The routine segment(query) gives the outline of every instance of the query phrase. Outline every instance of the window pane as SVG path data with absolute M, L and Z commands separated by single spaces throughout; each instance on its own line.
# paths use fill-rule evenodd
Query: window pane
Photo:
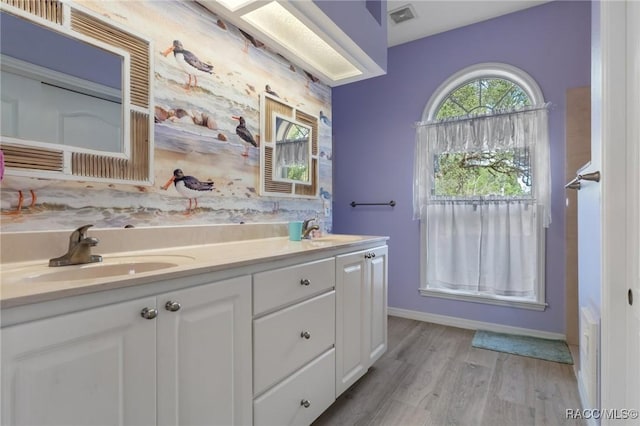
M 443 119 L 464 116 L 471 114 L 490 114 L 497 110 L 513 108 L 531 105 L 530 99 L 522 89 L 511 81 L 505 79 L 491 78 L 480 78 L 469 82 L 459 87 L 450 93 L 448 97 L 443 101 L 436 115 L 436 119 Z
M 527 149 L 473 152 L 461 153 L 447 153 L 436 156 L 434 164 L 434 196 L 458 196 L 462 197 L 485 196 L 504 196 L 509 197 L 527 196 L 531 194 L 531 169 L 529 153 Z

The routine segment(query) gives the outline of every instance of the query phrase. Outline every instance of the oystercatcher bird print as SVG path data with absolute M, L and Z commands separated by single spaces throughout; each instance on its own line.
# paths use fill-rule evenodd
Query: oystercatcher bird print
M 265 46 L 262 42 L 258 40 L 254 37 L 241 29 L 238 28 L 238 29 L 245 39 L 244 43 L 244 47 L 242 50 L 244 53 L 248 53 L 249 45 L 251 44 L 256 48 L 261 48 Z
M 12 213 L 20 213 L 24 205 L 25 196 L 23 192 L 28 192 L 31 194 L 29 208 L 34 207 L 37 201 L 36 190 L 43 188 L 53 183 L 51 180 L 30 177 L 10 175 L 4 175 L 0 187 L 3 190 L 13 190 L 18 192 L 18 201 L 16 209 Z
M 246 127 L 246 122 L 244 118 L 240 116 L 232 116 L 232 119 L 239 120 L 239 124 L 236 128 L 236 134 L 244 141 L 256 147 L 258 146 L 257 142 L 256 142 L 251 133 Z M 242 156 L 248 157 L 248 151 L 249 147 L 247 145 L 246 148 L 242 155 Z
M 195 203 L 195 208 L 199 207 L 196 199 L 205 193 L 210 192 L 214 189 L 214 182 L 210 181 L 203 182 L 192 176 L 185 176 L 181 169 L 175 169 L 173 172 L 173 176 L 160 188 L 166 191 L 173 182 L 178 193 L 179 193 L 184 197 L 189 199 L 189 207 L 187 212 L 191 211 L 192 201 L 193 199 Z
M 265 91 L 269 94 L 276 97 L 279 97 L 277 93 L 271 89 L 270 85 L 267 84 L 265 87 Z
M 189 79 L 186 88 L 195 87 L 197 84 L 197 74 L 213 74 L 213 65 L 203 62 L 195 55 L 191 52 L 184 49 L 182 43 L 178 40 L 174 40 L 173 45 L 166 49 L 162 54 L 166 57 L 169 53 L 173 52 L 175 60 L 184 71 L 188 74 Z M 193 78 L 193 86 L 192 83 L 192 76 Z

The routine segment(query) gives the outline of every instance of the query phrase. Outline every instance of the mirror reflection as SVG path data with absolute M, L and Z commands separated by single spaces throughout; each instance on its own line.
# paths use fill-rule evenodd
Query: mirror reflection
M 0 33 L 1 97 L 2 101 L 1 118 L 1 134 L 4 140 L 9 141 L 13 138 L 23 141 L 41 142 L 115 153 L 124 152 L 123 111 L 123 93 L 122 86 L 124 57 L 119 55 L 5 12 L 1 12 Z
M 311 185 L 311 128 L 298 122 L 292 120 L 283 116 L 275 115 L 274 137 L 275 145 L 275 163 L 273 180 L 288 182 L 295 182 L 307 185 Z

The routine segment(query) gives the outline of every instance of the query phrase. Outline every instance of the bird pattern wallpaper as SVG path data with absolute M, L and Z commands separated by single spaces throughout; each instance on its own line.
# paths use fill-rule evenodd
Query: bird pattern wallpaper
M 154 226 L 256 222 L 275 222 L 301 219 L 317 215 L 324 223 L 325 231 L 331 231 L 332 163 L 331 127 L 331 88 L 248 34 L 193 1 L 87 1 L 81 0 L 77 3 L 152 39 L 154 48 L 154 184 L 149 186 L 88 182 L 43 181 L 5 176 L 0 185 L 0 231 L 68 229 L 90 222 L 97 227 Z M 277 96 L 292 106 L 318 117 L 319 165 L 320 196 L 314 199 L 263 197 L 258 194 L 260 167 L 260 95 L 263 91 Z

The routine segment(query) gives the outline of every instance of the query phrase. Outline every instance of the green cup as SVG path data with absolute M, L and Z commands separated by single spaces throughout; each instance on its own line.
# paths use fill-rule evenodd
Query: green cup
M 301 241 L 302 233 L 302 228 L 303 222 L 299 221 L 292 221 L 294 222 L 289 222 L 289 240 L 292 241 Z

